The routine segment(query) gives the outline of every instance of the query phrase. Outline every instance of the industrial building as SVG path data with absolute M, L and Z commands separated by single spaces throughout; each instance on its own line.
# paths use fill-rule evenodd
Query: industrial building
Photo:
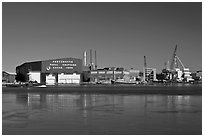
M 144 56 L 144 61 L 143 76 L 143 81 L 147 82 L 150 81 L 156 81 L 157 80 L 156 77 L 156 68 L 151 68 L 147 67 L 146 56 Z
M 124 69 L 122 68 L 117 68 L 111 67 L 109 68 L 99 69 L 95 70 L 91 70 L 90 73 L 90 81 L 95 82 L 104 81 L 108 81 L 118 79 L 122 79 L 124 75 Z
M 132 68 L 129 70 L 129 75 L 130 79 L 137 81 L 140 79 L 140 75 L 139 77 L 140 71 Z
M 136 81 L 136 80 L 139 76 L 139 70 L 136 70 L 132 68 L 131 70 L 125 70 L 124 68 L 120 67 L 108 67 L 100 69 L 97 68 L 97 61 L 96 50 L 95 52 L 95 56 L 93 61 L 92 58 L 92 50 L 90 50 L 90 58 L 89 56 L 90 62 L 88 63 L 87 59 L 88 56 L 86 51 L 84 52 L 83 57 L 83 80 L 87 82 L 111 83 L 111 80 L 117 81 L 118 80 L 124 80 L 125 82 Z
M 16 81 L 19 82 L 29 82 L 29 81 L 50 85 L 59 84 L 76 83 L 85 82 L 89 82 L 90 80 L 90 71 L 97 69 L 96 60 L 96 50 L 95 53 L 95 63 L 92 62 L 92 50 L 90 50 L 90 65 L 87 61 L 87 53 L 85 50 L 83 55 L 83 59 L 71 58 L 65 58 L 55 59 L 40 61 L 28 62 L 24 63 L 21 65 L 16 67 Z
M 119 68 L 114 67 L 111 67 L 107 68 L 99 69 L 95 70 L 91 70 L 90 73 L 89 78 L 90 76 L 90 81 L 93 82 L 111 83 L 111 80 L 117 81 L 118 80 L 124 80 L 122 81 L 127 82 L 136 81 L 138 77 L 139 79 L 139 72 L 141 71 L 133 69 L 129 70 L 124 70 L 126 69 L 119 67 L 121 68 L 117 67 Z
M 82 69 L 82 59 L 72 58 L 59 58 L 61 59 L 56 59 L 40 61 L 31 62 L 27 62 L 21 65 L 16 67 L 16 71 L 17 77 L 16 75 L 16 80 L 22 82 L 35 81 L 39 83 L 51 84 L 62 83 L 62 84 L 67 83 L 80 83 L 81 79 Z
M 156 81 L 157 80 L 156 77 L 156 68 L 144 68 L 143 71 L 143 80 L 146 81 Z

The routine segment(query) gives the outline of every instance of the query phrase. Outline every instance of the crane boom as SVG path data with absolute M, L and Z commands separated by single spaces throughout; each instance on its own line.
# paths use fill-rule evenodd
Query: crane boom
M 147 65 L 146 60 L 146 56 L 144 56 L 144 66 L 146 69 Z
M 171 62 L 170 70 L 174 70 L 176 59 L 176 57 L 177 45 L 176 45 L 174 50 Z
M 184 70 L 185 68 L 183 64 L 179 58 L 178 56 L 175 56 L 182 66 Z

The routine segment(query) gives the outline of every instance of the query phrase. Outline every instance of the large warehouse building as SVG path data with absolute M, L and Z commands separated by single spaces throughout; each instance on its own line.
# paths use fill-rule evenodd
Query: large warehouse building
M 16 67 L 16 75 L 17 73 L 16 79 L 17 81 L 26 82 L 31 81 L 35 81 L 39 83 L 53 84 L 58 83 L 80 83 L 81 79 L 82 69 L 82 59 L 72 58 L 60 58 L 62 59 L 58 59 L 39 61 L 31 62 L 27 62 L 21 65 Z

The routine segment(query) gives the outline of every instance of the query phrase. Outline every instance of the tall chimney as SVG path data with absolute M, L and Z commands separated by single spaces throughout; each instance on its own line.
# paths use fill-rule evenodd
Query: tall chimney
M 84 56 L 83 54 L 84 57 L 84 61 L 83 59 L 84 63 L 84 66 L 87 66 L 87 53 L 88 52 L 84 51 Z
M 92 49 L 90 49 L 90 67 L 92 71 Z
M 96 50 L 95 51 L 95 69 L 97 69 L 97 61 Z

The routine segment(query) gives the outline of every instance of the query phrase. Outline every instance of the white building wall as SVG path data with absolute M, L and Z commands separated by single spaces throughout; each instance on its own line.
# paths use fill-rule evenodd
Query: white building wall
M 29 77 L 29 81 L 37 81 L 39 84 L 41 81 L 41 77 L 40 79 L 41 75 L 40 72 L 30 72 L 28 73 Z
M 182 79 L 182 74 L 184 73 L 180 70 L 178 71 L 177 72 L 179 81 L 180 80 Z
M 149 75 L 152 75 L 151 73 L 153 72 L 153 74 L 152 78 L 153 79 L 149 79 L 150 80 L 156 81 L 157 80 L 156 77 L 156 69 L 154 68 L 143 68 L 143 79 L 144 81 L 148 80 L 148 78 Z
M 47 75 L 46 78 L 46 84 L 49 85 L 53 85 L 57 82 L 56 81 L 55 75 L 54 77 L 51 73 L 50 75 Z
M 157 80 L 156 77 L 156 69 L 153 69 L 153 80 L 156 81 Z
M 58 74 L 58 83 L 66 84 L 67 83 L 80 83 L 80 74 L 74 74 L 76 73 L 72 74 L 65 74 L 61 73 L 63 74 Z

